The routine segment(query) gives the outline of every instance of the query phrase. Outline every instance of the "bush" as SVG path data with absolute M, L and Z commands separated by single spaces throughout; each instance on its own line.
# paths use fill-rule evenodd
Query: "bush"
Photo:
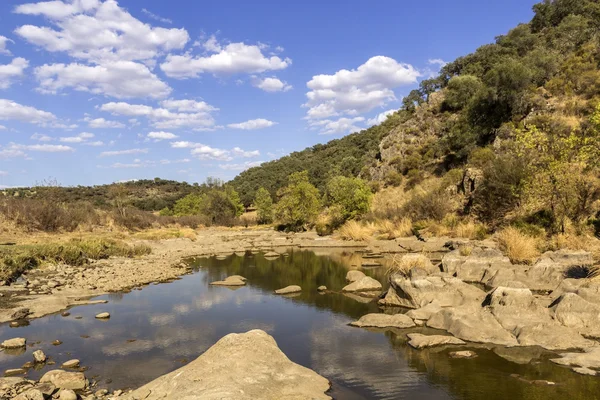
M 371 204 L 372 194 L 366 182 L 358 178 L 350 178 L 342 176 L 338 176 L 333 178 L 327 183 L 325 197 L 325 201 L 326 205 L 335 207 L 343 220 L 352 219 L 368 212 Z
M 403 213 L 414 220 L 426 220 L 430 219 L 438 222 L 442 221 L 445 216 L 453 210 L 448 194 L 442 190 L 438 189 L 428 192 L 416 193 L 403 207 Z
M 497 238 L 500 248 L 510 260 L 512 262 L 516 264 L 532 264 L 540 254 L 539 249 L 540 243 L 539 239 L 525 234 L 516 228 L 514 227 L 507 227 L 497 233 Z
M 273 216 L 274 212 L 273 207 L 273 201 L 271 195 L 265 188 L 261 187 L 257 192 L 254 202 L 254 206 L 256 207 L 257 215 L 257 222 L 260 224 L 269 224 L 273 222 Z
M 319 199 L 319 191 L 308 181 L 308 173 L 305 171 L 291 174 L 289 178 L 289 185 L 280 191 L 281 198 L 275 208 L 275 218 L 282 228 L 289 231 L 299 231 L 306 230 L 313 225 L 317 216 L 318 216 L 321 203 Z
M 377 222 L 377 230 L 382 234 L 381 238 L 388 240 L 392 240 L 401 237 L 405 237 L 412 236 L 412 221 L 408 218 L 404 217 L 399 221 L 395 222 L 390 220 L 381 220 Z

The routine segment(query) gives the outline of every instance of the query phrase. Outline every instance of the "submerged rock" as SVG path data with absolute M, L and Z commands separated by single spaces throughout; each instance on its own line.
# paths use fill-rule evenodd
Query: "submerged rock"
M 232 334 L 225 336 L 198 358 L 182 368 L 160 377 L 135 391 L 120 398 L 127 400 L 141 399 L 150 400 L 170 400 L 189 399 L 218 400 L 222 399 L 241 400 L 283 399 L 308 400 L 320 400 L 331 399 L 325 393 L 330 387 L 329 381 L 311 370 L 291 362 L 278 347 L 274 339 L 264 331 L 255 330 L 242 334 Z
M 382 286 L 380 282 L 370 277 L 366 276 L 346 286 L 341 290 L 344 292 L 357 292 L 374 291 L 378 291 L 382 289 Z
M 217 286 L 242 286 L 246 285 L 246 278 L 243 277 L 239 275 L 228 276 L 225 280 L 212 282 L 211 281 L 210 285 Z
M 468 359 L 477 357 L 477 355 L 475 352 L 466 350 L 468 351 L 458 351 L 449 353 L 450 357 L 453 358 L 464 359 Z
M 462 340 L 451 336 L 435 335 L 427 335 L 416 333 L 410 333 L 406 335 L 411 339 L 408 343 L 410 346 L 416 349 L 420 349 L 437 346 L 446 345 L 462 345 L 467 344 Z
M 277 290 L 276 289 L 274 293 L 280 295 L 290 294 L 294 293 L 298 293 L 302 291 L 301 287 L 297 285 L 291 285 Z
M 402 329 L 415 327 L 416 325 L 412 319 L 404 314 L 397 314 L 393 315 L 377 313 L 371 313 L 373 314 L 368 314 L 362 317 L 357 321 L 350 323 L 351 326 L 362 327 L 391 328 L 398 328 Z

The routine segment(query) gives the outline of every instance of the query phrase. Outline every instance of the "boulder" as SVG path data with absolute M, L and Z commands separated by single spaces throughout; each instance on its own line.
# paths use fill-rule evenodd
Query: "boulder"
M 489 310 L 476 306 L 466 306 L 451 308 L 446 308 L 433 315 L 427 322 L 427 326 L 432 328 L 444 330 L 461 339 L 472 342 L 483 343 L 490 343 L 508 346 L 514 346 L 519 345 L 516 337 L 504 329 Z
M 16 368 L 14 369 L 9 369 L 5 370 L 4 375 L 7 376 L 11 376 L 25 374 L 27 371 L 23 368 Z
M 290 361 L 278 347 L 274 339 L 264 331 L 254 330 L 243 334 L 230 334 L 221 339 L 198 358 L 180 369 L 162 376 L 140 388 L 119 398 L 126 400 L 142 399 L 149 400 L 165 400 L 196 399 L 211 400 L 230 399 L 235 400 L 268 399 L 322 400 L 331 398 L 324 393 L 330 389 L 329 381 L 311 370 Z
M 503 253 L 496 249 L 476 247 L 472 250 L 470 255 L 466 256 L 462 256 L 459 249 L 445 255 L 442 259 L 442 270 L 466 282 L 481 282 L 485 275 L 494 273 L 500 269 L 505 268 L 511 265 L 510 261 Z
M 564 266 L 590 266 L 594 264 L 593 255 L 589 252 L 581 250 L 573 250 L 563 249 L 556 251 L 549 251 L 545 253 L 540 257 L 540 261 L 545 259 L 549 259 L 555 263 L 560 264 Z
M 552 304 L 555 319 L 563 325 L 575 329 L 581 334 L 588 337 L 600 338 L 600 306 L 590 302 L 575 293 L 565 293 Z
M 521 346 L 539 346 L 548 350 L 585 349 L 595 346 L 595 342 L 584 338 L 575 330 L 556 323 L 552 324 L 534 324 L 526 325 L 515 330 L 515 334 Z
M 95 316 L 96 319 L 108 319 L 110 318 L 110 314 L 107 312 L 102 312 L 104 313 L 100 313 Z
M 22 348 L 26 346 L 26 339 L 24 338 L 12 338 L 14 339 L 9 339 L 2 342 L 0 346 L 1 347 L 7 349 L 13 349 Z
M 402 329 L 415 327 L 416 325 L 412 319 L 404 314 L 397 314 L 393 315 L 377 313 L 371 313 L 373 314 L 368 314 L 362 317 L 357 321 L 350 323 L 351 326 L 362 327 L 391 328 L 398 328 Z
M 33 357 L 35 362 L 38 363 L 43 363 L 47 360 L 47 356 L 45 354 L 42 350 L 37 350 L 33 352 Z
M 416 349 L 420 349 L 437 346 L 446 345 L 462 345 L 466 344 L 464 341 L 459 339 L 452 336 L 434 335 L 425 335 L 418 333 L 411 333 L 407 334 L 410 340 L 408 343 L 410 346 Z
M 69 389 L 65 389 L 60 391 L 58 399 L 61 400 L 76 400 L 78 399 L 77 395 L 74 391 Z
M 408 308 L 418 309 L 436 300 L 441 307 L 459 306 L 464 304 L 481 303 L 485 297 L 485 292 L 478 288 L 468 284 L 457 278 L 445 276 L 431 276 L 423 278 L 411 279 L 405 277 L 398 274 L 395 274 L 390 277 L 390 283 L 398 295 L 402 306 Z
M 342 292 L 358 292 L 375 291 L 379 291 L 383 288 L 380 282 L 370 277 L 366 276 L 346 286 L 342 290 Z
M 43 375 L 39 382 L 44 383 L 48 382 L 51 383 L 56 387 L 60 389 L 83 390 L 88 386 L 88 382 L 83 373 L 79 372 L 69 372 L 61 370 L 52 370 Z
M 13 400 L 45 400 L 45 397 L 43 393 L 39 390 L 35 388 L 32 388 L 20 394 L 13 398 Z
M 275 289 L 275 294 L 282 295 L 296 293 L 298 293 L 302 291 L 301 287 L 297 285 L 292 285 L 276 290 Z
M 402 300 L 397 294 L 394 288 L 390 287 L 387 291 L 384 297 L 378 301 L 378 304 L 386 306 L 396 307 L 400 307 L 404 305 L 403 304 Z
M 316 289 L 320 292 L 328 291 L 327 290 L 327 286 L 321 285 L 323 286 L 320 286 Z
M 442 310 L 442 308 L 437 301 L 434 300 L 433 302 L 428 304 L 425 306 L 418 309 L 414 309 L 407 312 L 406 315 L 410 317 L 415 320 L 426 321 L 434 314 Z
M 246 285 L 246 278 L 244 278 L 238 275 L 228 276 L 225 280 L 211 282 L 210 285 L 217 286 L 242 286 Z
M 357 281 L 365 277 L 366 275 L 361 271 L 355 270 L 351 270 L 347 272 L 346 277 L 346 281 L 350 283 Z

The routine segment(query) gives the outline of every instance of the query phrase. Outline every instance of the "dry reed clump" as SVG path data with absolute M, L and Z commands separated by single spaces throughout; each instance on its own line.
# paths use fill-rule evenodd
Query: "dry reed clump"
M 377 222 L 374 226 L 375 230 L 381 234 L 380 239 L 392 240 L 401 237 L 407 237 L 412 235 L 412 221 L 408 218 L 404 217 L 399 221 L 395 222 L 390 220 L 381 220 Z
M 429 258 L 424 254 L 409 254 L 399 255 L 397 254 L 393 256 L 391 264 L 386 273 L 389 275 L 395 274 L 399 274 L 404 276 L 408 276 L 410 272 L 413 268 L 421 268 L 425 269 L 431 262 Z
M 540 254 L 539 248 L 541 243 L 539 239 L 522 233 L 521 231 L 513 227 L 507 227 L 497 233 L 496 239 L 497 238 L 500 248 L 510 260 L 511 262 L 519 264 L 532 264 Z
M 339 237 L 344 240 L 365 241 L 371 238 L 374 232 L 369 227 L 362 224 L 354 220 L 350 220 L 345 223 L 338 231 Z

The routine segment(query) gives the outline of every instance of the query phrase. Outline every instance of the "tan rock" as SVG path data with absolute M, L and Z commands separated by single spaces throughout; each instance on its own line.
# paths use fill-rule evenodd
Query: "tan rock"
M 456 338 L 452 336 L 434 335 L 425 335 L 417 333 L 411 333 L 407 334 L 410 340 L 408 343 L 410 346 L 416 349 L 420 349 L 437 346 L 446 345 L 462 345 L 466 344 L 463 340 Z
M 373 314 L 368 314 L 362 317 L 357 321 L 350 323 L 351 326 L 362 327 L 391 328 L 398 328 L 402 329 L 415 327 L 416 325 L 412 319 L 404 314 L 397 314 L 393 315 L 377 313 L 371 313 Z
M 297 285 L 292 285 L 276 290 L 275 289 L 275 294 L 282 295 L 296 293 L 298 293 L 302 291 L 301 287 Z
M 83 373 L 79 372 L 69 372 L 61 370 L 52 370 L 43 375 L 39 382 L 44 383 L 49 382 L 58 388 L 62 389 L 81 390 L 85 389 L 88 385 L 88 382 Z
M 24 338 L 12 338 L 14 339 L 9 339 L 2 342 L 0 346 L 1 347 L 7 349 L 12 349 L 21 348 L 26 346 L 26 339 Z
M 382 289 L 382 286 L 380 282 L 370 277 L 366 276 L 346 286 L 341 290 L 344 292 L 357 292 L 374 291 L 378 291 Z

